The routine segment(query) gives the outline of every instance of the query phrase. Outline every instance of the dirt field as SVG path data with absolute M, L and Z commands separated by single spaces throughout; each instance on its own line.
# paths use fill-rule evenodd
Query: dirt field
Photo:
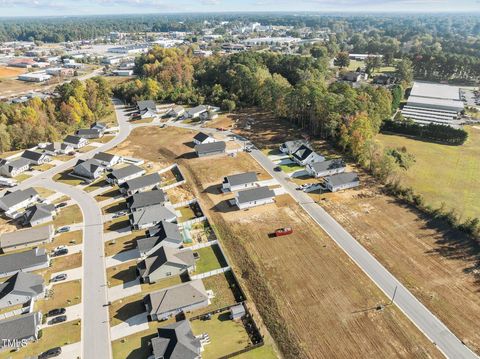
M 7 77 L 14 77 L 19 75 L 25 73 L 27 69 L 23 68 L 11 67 L 0 66 L 0 78 Z
M 441 357 L 434 347 L 395 307 L 389 306 L 382 310 L 374 309 L 379 305 L 389 302 L 371 282 L 289 197 L 281 196 L 277 203 L 240 212 L 226 206 L 225 201 L 229 196 L 219 194 L 218 187 L 224 175 L 252 170 L 259 173 L 262 180 L 269 177 L 247 154 L 243 153 L 236 157 L 219 156 L 201 159 L 194 158 L 187 143 L 191 141 L 192 132 L 173 128 L 145 128 L 135 130 L 125 144 L 118 145 L 121 152 L 128 145 L 131 155 L 167 163 L 178 162 L 187 180 L 185 187 L 193 191 L 211 220 L 212 226 L 221 237 L 222 242 L 248 295 L 253 299 L 262 318 L 286 358 L 377 357 Z M 293 235 L 278 239 L 272 239 L 267 235 L 277 228 L 290 225 L 295 231 Z

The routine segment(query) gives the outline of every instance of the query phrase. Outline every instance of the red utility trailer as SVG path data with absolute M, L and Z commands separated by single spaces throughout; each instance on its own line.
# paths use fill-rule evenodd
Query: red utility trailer
M 277 237 L 282 236 L 289 235 L 293 233 L 293 229 L 290 227 L 284 227 L 286 228 L 277 229 L 274 233 L 276 238 Z

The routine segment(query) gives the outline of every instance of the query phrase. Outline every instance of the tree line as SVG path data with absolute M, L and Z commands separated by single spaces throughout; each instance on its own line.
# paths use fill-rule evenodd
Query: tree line
M 45 99 L 33 98 L 25 103 L 15 104 L 0 103 L 0 152 L 28 148 L 41 142 L 61 140 L 65 135 L 72 133 L 78 129 L 89 125 L 94 122 L 102 119 L 112 111 L 110 103 L 111 91 L 109 85 L 103 78 L 97 77 L 82 82 L 76 79 L 68 83 L 62 84 L 56 88 L 57 96 Z

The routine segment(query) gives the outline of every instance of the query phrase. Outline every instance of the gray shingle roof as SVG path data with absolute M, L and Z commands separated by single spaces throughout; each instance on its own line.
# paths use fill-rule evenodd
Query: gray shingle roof
M 8 280 L 0 284 L 0 299 L 12 294 L 15 295 L 27 296 L 31 298 L 37 296 L 43 292 L 45 288 L 44 285 L 44 281 L 43 277 L 37 274 L 31 273 L 19 272 L 7 279 Z
M 39 226 L 22 230 L 20 230 L 8 233 L 4 233 L 0 235 L 0 248 L 6 248 L 13 247 L 18 245 L 22 245 L 45 241 L 51 237 L 53 233 L 53 225 L 48 225 L 44 226 Z
M 301 146 L 291 155 L 301 161 L 306 159 L 312 152 L 313 154 L 313 150 L 308 147 L 304 145 Z
M 142 168 L 134 165 L 129 165 L 127 166 L 113 171 L 107 175 L 108 177 L 117 179 L 118 180 L 122 179 L 140 172 L 144 171 Z
M 229 182 L 231 186 L 235 186 L 252 183 L 257 181 L 258 180 L 257 176 L 255 172 L 248 172 L 244 173 L 238 174 L 228 176 L 224 178 L 224 181 L 228 181 Z
M 261 187 L 240 191 L 237 194 L 238 202 L 241 203 L 247 203 L 252 201 L 256 201 L 275 197 L 275 195 L 274 191 L 269 189 L 268 187 L 264 186 L 265 187 Z
M 44 154 L 34 151 L 30 150 L 26 150 L 22 153 L 21 157 L 27 160 L 36 161 L 40 160 L 44 155 Z
M 300 146 L 304 145 L 308 146 L 308 141 L 301 139 L 299 140 L 293 140 L 285 142 L 282 146 L 283 148 L 287 149 L 289 153 L 292 153 L 297 150 Z
M 315 172 L 321 172 L 334 169 L 345 167 L 345 162 L 341 159 L 334 159 L 332 160 L 328 160 L 319 162 L 315 162 L 309 165 L 311 168 L 315 170 Z
M 145 187 L 152 186 L 156 185 L 156 184 L 160 183 L 161 179 L 160 175 L 158 173 L 154 173 L 147 175 L 133 179 L 128 181 L 121 185 L 131 191 L 133 191 L 141 189 Z
M 98 152 L 93 156 L 93 160 L 94 159 L 105 162 L 110 162 L 117 156 L 112 154 L 104 152 Z
M 155 111 L 156 109 L 156 105 L 154 101 L 152 100 L 146 100 L 142 101 L 137 101 L 137 106 L 140 112 L 143 112 L 147 110 L 151 110 Z
M 92 158 L 84 161 L 80 160 L 79 160 L 74 168 L 74 172 L 78 174 L 83 174 L 81 169 L 82 169 L 86 172 L 93 175 L 99 168 L 102 169 L 103 167 L 101 163 L 97 160 Z
M 188 320 L 184 320 L 167 325 L 158 329 L 158 337 L 152 338 L 151 342 L 154 359 L 160 358 L 171 359 L 194 359 L 199 357 L 201 349 L 201 344 L 199 339 L 194 336 Z
M 191 306 L 208 300 L 208 294 L 207 294 L 202 280 L 198 279 L 192 281 L 173 286 L 159 291 L 148 294 L 145 298 L 145 301 L 151 305 L 151 313 L 160 314 Z
M 197 153 L 202 154 L 214 153 L 216 152 L 225 151 L 226 147 L 226 143 L 223 141 L 219 141 L 215 142 L 202 144 L 196 144 L 194 148 Z
M 80 137 L 87 136 L 100 136 L 101 132 L 99 129 L 94 128 L 91 128 L 87 129 L 80 129 L 76 131 L 76 135 Z
M 164 204 L 166 201 L 166 196 L 162 189 L 156 189 L 150 191 L 133 194 L 133 195 L 127 198 L 127 202 L 129 206 L 132 210 L 136 210 L 150 206 L 160 204 Z
M 0 321 L 0 338 L 10 340 L 17 339 L 19 340 L 29 338 L 33 336 L 37 333 L 37 328 L 41 323 L 41 314 L 38 312 L 33 312 L 31 313 L 22 315 L 3 320 Z M 3 343 L 4 342 L 0 341 L 0 347 L 3 347 Z
M 326 181 L 333 186 L 337 186 L 357 181 L 359 181 L 358 175 L 354 172 L 345 172 L 325 177 Z
M 64 142 L 69 143 L 75 144 L 79 144 L 83 139 L 81 137 L 73 135 L 68 135 L 64 140 Z
M 55 210 L 55 206 L 52 204 L 45 204 L 41 203 L 43 204 L 37 204 L 26 209 L 24 215 L 24 219 L 26 223 L 29 223 L 41 220 L 46 219 L 54 215 Z
M 137 266 L 139 270 L 140 276 L 145 277 L 151 274 L 164 265 L 168 263 L 177 266 L 188 268 L 193 266 L 195 261 L 192 250 L 188 249 L 184 250 L 180 250 L 176 248 L 161 246 L 153 253 L 143 260 L 138 263 Z
M 25 270 L 48 262 L 48 256 L 44 248 L 34 248 L 29 250 L 5 255 L 1 256 L 0 265 L 0 273 L 8 273 L 16 271 Z
M 166 207 L 162 205 L 154 205 L 145 208 L 144 210 L 134 212 L 130 215 L 134 225 L 140 226 L 147 225 L 151 223 L 157 223 L 161 221 L 167 221 L 175 219 L 176 217 L 175 213 L 170 210 Z
M 37 195 L 38 195 L 38 192 L 33 188 L 28 188 L 24 190 L 18 190 L 7 194 L 1 198 L 0 199 L 1 202 L 7 207 L 11 207 Z
M 208 109 L 207 106 L 203 105 L 199 105 L 199 106 L 194 107 L 188 110 L 188 114 L 191 116 L 197 113 L 200 113 L 206 111 Z

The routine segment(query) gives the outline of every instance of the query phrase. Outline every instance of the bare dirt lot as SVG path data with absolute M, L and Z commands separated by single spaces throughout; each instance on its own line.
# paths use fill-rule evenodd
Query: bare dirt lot
M 232 196 L 218 193 L 218 186 L 225 175 L 247 171 L 257 171 L 262 179 L 268 178 L 263 169 L 244 152 L 235 157 L 219 156 L 200 159 L 190 156 L 191 148 L 185 144 L 191 141 L 192 132 L 174 128 L 140 128 L 135 130 L 126 142 L 118 146 L 120 151 L 128 146 L 132 155 L 154 161 L 179 164 L 187 180 L 185 187 L 193 192 L 211 220 L 212 226 L 218 234 L 248 295 L 253 299 L 262 318 L 286 358 L 377 357 L 440 357 L 440 353 L 394 306 L 388 306 L 380 311 L 375 307 L 389 302 L 363 273 L 289 197 L 281 196 L 275 204 L 240 212 L 226 206 L 224 201 Z M 273 239 L 267 235 L 274 230 L 288 225 L 294 227 L 294 235 Z

